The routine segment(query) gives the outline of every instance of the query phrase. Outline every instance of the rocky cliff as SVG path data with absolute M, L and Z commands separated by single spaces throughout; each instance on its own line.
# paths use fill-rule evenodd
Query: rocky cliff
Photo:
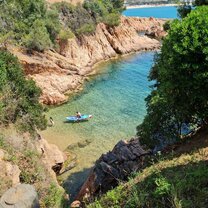
M 43 53 L 34 52 L 33 54 L 28 54 L 22 50 L 13 47 L 9 50 L 17 56 L 23 65 L 27 76 L 35 80 L 37 84 L 42 90 L 41 102 L 45 104 L 59 104 L 64 102 L 68 99 L 66 95 L 74 91 L 81 86 L 87 75 L 93 70 L 93 66 L 97 63 L 121 55 L 144 50 L 154 50 L 160 48 L 160 42 L 156 39 L 163 37 L 165 34 L 162 27 L 165 21 L 160 19 L 150 18 L 133 18 L 121 17 L 121 24 L 117 27 L 109 27 L 101 23 L 97 25 L 96 32 L 92 35 L 70 39 L 64 43 L 59 41 L 60 48 L 59 52 L 52 50 L 46 51 Z M 154 38 L 148 36 L 144 34 L 153 34 Z
M 91 201 L 94 197 L 99 195 L 100 193 L 104 193 L 109 190 L 116 186 L 119 182 L 127 180 L 130 175 L 140 169 L 144 166 L 144 157 L 150 153 L 144 150 L 141 146 L 138 138 L 133 138 L 128 142 L 122 140 L 116 144 L 112 151 L 102 155 L 96 162 L 89 175 L 87 179 L 81 188 L 79 193 L 75 199 L 87 202 L 85 201 Z

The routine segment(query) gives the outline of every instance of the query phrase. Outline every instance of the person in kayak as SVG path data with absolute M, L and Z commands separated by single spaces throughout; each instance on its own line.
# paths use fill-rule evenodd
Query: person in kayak
M 76 112 L 76 116 L 78 120 L 79 119 L 81 118 L 81 113 L 80 112 Z

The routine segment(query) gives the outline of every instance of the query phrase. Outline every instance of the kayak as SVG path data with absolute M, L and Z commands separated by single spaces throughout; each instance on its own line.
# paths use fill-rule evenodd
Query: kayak
M 82 114 L 80 118 L 79 118 L 76 116 L 72 116 L 66 117 L 66 120 L 72 122 L 85 121 L 93 117 L 92 116 L 92 115 L 83 114 L 83 116 Z

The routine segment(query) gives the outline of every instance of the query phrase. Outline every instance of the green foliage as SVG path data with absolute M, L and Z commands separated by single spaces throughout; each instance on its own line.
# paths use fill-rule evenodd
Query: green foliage
M 193 6 L 189 5 L 189 2 L 187 1 L 185 1 L 182 5 L 180 4 L 177 9 L 178 13 L 178 15 L 180 18 L 184 18 L 192 11 L 193 7 L 198 6 L 208 5 L 208 0 L 196 0 L 194 1 L 193 2 Z M 181 3 L 180 0 L 179 3 Z
M 7 1 L 2 1 L 0 4 L 0 35 L 7 34 L 5 33 L 12 32 L 13 34 L 13 38 L 16 42 L 25 46 L 29 46 L 30 49 L 41 50 L 41 51 L 51 46 L 51 42 L 55 43 L 55 39 L 60 29 L 60 24 L 57 11 L 53 8 L 48 9 L 46 4 L 44 0 L 39 0 L 35 1 L 31 0 L 24 0 L 20 1 L 12 0 Z M 38 40 L 39 34 L 40 36 Z
M 52 183 L 49 188 L 47 192 L 46 196 L 43 201 L 44 205 L 49 208 L 58 207 L 63 207 L 63 197 L 64 193 L 63 189 L 60 189 L 56 184 Z
M 46 128 L 46 120 L 43 114 L 43 106 L 39 103 L 39 99 L 41 91 L 35 84 L 34 80 L 26 80 L 20 65 L 16 57 L 5 51 L 0 51 L 0 112 L 0 124 L 7 125 L 14 122 L 20 131 L 24 132 L 29 131 L 32 135 L 36 129 L 42 129 Z
M 105 21 L 108 24 L 114 26 L 119 24 L 120 13 L 124 10 L 123 4 L 124 0 L 91 0 L 93 1 L 86 0 L 83 5 L 79 4 L 76 6 L 70 4 L 66 2 L 60 2 L 50 6 L 46 4 L 45 0 L 36 0 L 38 1 L 28 0 L 17 1 L 15 0 L 9 0 L 7 1 L 0 1 L 0 46 L 6 47 L 10 40 L 11 39 L 20 45 L 26 46 L 30 50 L 42 51 L 56 45 L 56 40 L 61 31 L 61 30 L 72 31 L 75 35 L 88 34 L 92 34 L 95 30 L 97 23 Z
M 120 21 L 120 14 L 123 10 L 123 0 L 114 1 L 108 0 L 91 0 L 93 1 L 86 0 L 83 5 L 77 5 L 76 7 L 70 4 L 65 2 L 58 3 L 57 2 L 56 7 L 61 15 L 61 19 L 64 21 L 64 25 L 71 29 L 74 34 L 78 35 L 87 34 L 91 34 L 95 31 L 96 25 L 97 23 L 102 22 L 106 23 L 110 26 L 115 26 L 119 25 Z
M 159 161 L 151 166 L 146 168 L 132 181 L 118 187 L 103 196 L 98 200 L 86 207 L 93 208 L 102 208 L 117 207 L 132 208 L 155 207 L 159 208 L 163 207 L 168 208 L 175 208 L 206 207 L 207 202 L 206 197 L 208 193 L 207 184 L 208 180 L 207 176 L 208 172 L 207 165 L 207 150 L 204 155 L 200 154 L 200 156 L 197 151 L 189 155 L 182 155 L 179 157 L 167 158 L 162 161 Z M 192 158 L 196 159 L 194 162 Z M 112 197 L 115 196 L 116 200 Z
M 208 0 L 195 0 L 194 3 L 194 5 L 198 6 L 207 5 L 208 5 Z
M 77 35 L 88 34 L 86 35 L 91 34 L 95 31 L 95 27 L 94 24 L 86 24 L 82 25 L 79 29 L 76 30 Z
M 65 30 L 61 30 L 59 34 L 59 37 L 61 41 L 67 41 L 69 39 L 74 38 L 74 36 L 73 32 L 69 29 Z
M 191 11 L 192 9 L 193 8 L 189 5 L 184 4 L 184 5 L 177 6 L 179 7 L 177 9 L 178 15 L 181 19 L 182 18 L 186 17 Z
M 23 42 L 26 47 L 30 50 L 34 50 L 42 52 L 43 51 L 46 49 L 48 49 L 51 47 L 52 43 L 46 27 L 43 21 L 39 20 L 36 20 L 32 26 L 31 30 L 29 34 L 25 36 L 24 42 Z
M 112 26 L 110 27 L 114 26 L 118 26 L 120 23 L 120 15 L 117 13 L 111 13 L 107 15 L 106 16 L 103 21 L 103 22 L 109 26 Z
M 208 30 L 204 28 L 208 28 L 208 7 L 198 7 L 185 18 L 182 21 L 176 20 L 171 24 L 171 28 L 168 35 L 165 39 L 162 46 L 161 53 L 156 56 L 155 60 L 155 64 L 150 74 L 150 79 L 156 81 L 151 94 L 147 99 L 147 115 L 144 120 L 144 121 L 138 128 L 138 134 L 143 139 L 144 138 L 146 144 L 151 145 L 155 143 L 155 140 L 167 140 L 168 137 L 176 138 L 180 136 L 182 124 L 196 125 L 200 121 L 201 123 L 206 122 L 208 115 L 208 100 L 207 98 L 208 86 L 207 82 L 208 78 Z M 170 132 L 169 137 L 168 132 Z
M 156 188 L 154 192 L 155 197 L 158 197 L 169 194 L 171 188 L 171 184 L 168 182 L 166 178 L 162 177 L 159 177 L 155 179 L 155 183 L 157 187 Z
M 170 28 L 171 21 L 169 20 L 170 21 L 166 21 L 163 25 L 163 29 L 166 31 L 168 31 Z
M 89 33 L 94 32 L 95 30 L 95 23 L 92 16 L 88 13 L 88 11 L 83 8 L 82 5 L 80 5 L 74 6 L 70 4 L 65 2 L 61 2 L 56 4 L 56 8 L 57 8 L 61 16 L 61 20 L 62 18 L 64 21 L 64 25 L 71 29 L 74 34 L 79 35 L 80 35 L 80 32 Z

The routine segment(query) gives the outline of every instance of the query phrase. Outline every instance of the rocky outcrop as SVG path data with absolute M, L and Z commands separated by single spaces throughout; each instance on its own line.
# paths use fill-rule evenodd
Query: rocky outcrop
M 35 141 L 36 150 L 37 150 L 40 155 L 42 155 L 42 160 L 45 165 L 48 169 L 52 170 L 57 174 L 59 174 L 61 170 L 66 159 L 66 155 L 62 152 L 59 149 L 56 145 L 52 144 L 50 144 L 44 139 L 39 136 L 39 139 Z M 56 176 L 53 174 L 52 174 L 54 177 L 56 180 Z
M 20 177 L 19 179 L 20 174 L 20 170 L 18 166 L 11 163 L 3 159 L 7 157 L 8 157 L 8 153 L 0 149 L 0 181 L 3 181 L 2 183 L 0 182 L 0 195 L 2 194 L 1 192 L 7 189 L 8 187 L 16 185 L 20 182 Z
M 137 171 L 143 167 L 143 162 L 145 154 L 146 155 L 150 153 L 144 150 L 143 150 L 139 143 L 139 139 L 132 139 L 129 141 L 121 141 L 117 143 L 113 150 L 101 156 L 96 162 L 94 167 L 91 171 L 86 181 L 83 185 L 76 199 L 79 200 L 90 200 L 90 198 L 95 196 L 101 192 L 103 193 L 116 186 L 120 181 L 124 181 L 128 179 L 128 178 L 132 173 Z
M 8 49 L 17 56 L 23 65 L 27 76 L 35 80 L 37 84 L 42 90 L 41 102 L 45 104 L 61 104 L 67 100 L 67 95 L 79 89 L 88 74 L 92 72 L 93 66 L 97 63 L 120 55 L 143 50 L 154 50 L 160 48 L 160 42 L 156 38 L 160 38 L 165 35 L 162 25 L 164 24 L 165 20 L 150 18 L 139 18 L 121 17 L 121 22 L 119 26 L 115 27 L 109 27 L 102 23 L 97 25 L 96 32 L 92 35 L 75 38 L 69 40 L 64 44 L 60 42 L 60 49 L 59 53 L 53 50 L 51 50 L 41 53 L 34 52 L 33 54 L 28 54 L 21 50 L 13 47 Z M 152 38 L 145 35 L 145 31 L 149 34 L 158 34 Z
M 3 208 L 39 208 L 40 206 L 39 204 L 37 192 L 36 192 L 34 187 L 32 185 L 24 184 L 20 184 L 15 187 L 11 188 L 4 193 L 0 200 L 0 207 Z

